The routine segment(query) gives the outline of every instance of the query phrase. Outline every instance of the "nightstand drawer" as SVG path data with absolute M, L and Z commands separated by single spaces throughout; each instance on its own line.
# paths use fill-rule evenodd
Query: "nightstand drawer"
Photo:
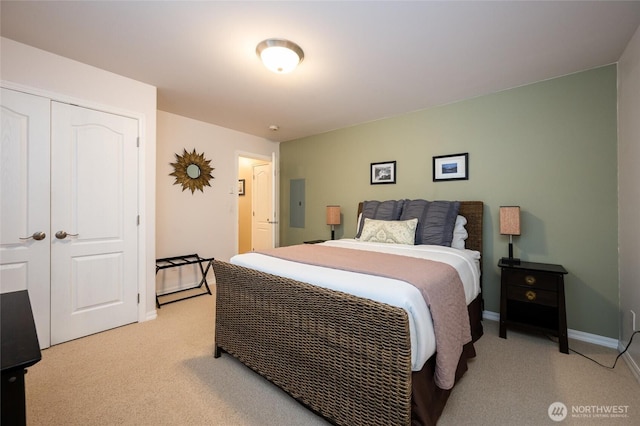
M 557 274 L 550 274 L 538 271 L 518 270 L 504 270 L 503 273 L 506 279 L 510 285 L 515 285 L 544 290 L 557 291 L 558 284 L 558 278 Z
M 517 286 L 509 286 L 507 290 L 507 295 L 508 299 L 523 302 L 527 302 L 554 307 L 558 307 L 558 296 L 556 292 L 542 290 L 535 288 L 528 288 Z

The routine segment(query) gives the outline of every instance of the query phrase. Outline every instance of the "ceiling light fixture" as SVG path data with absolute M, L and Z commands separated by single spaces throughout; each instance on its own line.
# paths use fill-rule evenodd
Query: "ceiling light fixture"
M 294 70 L 297 66 L 304 58 L 304 52 L 298 45 L 288 40 L 282 39 L 266 39 L 259 43 L 256 48 L 256 52 L 266 67 L 273 72 L 280 74 L 288 73 Z

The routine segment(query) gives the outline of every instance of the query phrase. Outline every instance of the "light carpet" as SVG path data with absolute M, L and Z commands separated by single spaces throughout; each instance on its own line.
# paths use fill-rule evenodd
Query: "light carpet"
M 160 309 L 156 320 L 133 324 L 51 347 L 42 351 L 42 361 L 29 369 L 26 379 L 27 425 L 227 425 L 324 425 L 328 423 L 305 408 L 276 387 L 225 353 L 220 359 L 213 359 L 214 318 L 215 298 L 207 295 L 164 306 Z M 478 356 L 469 363 L 469 370 L 454 389 L 439 424 L 444 425 L 533 425 L 556 424 L 547 414 L 550 403 L 563 402 L 569 413 L 562 424 L 596 424 L 603 425 L 640 424 L 640 386 L 624 361 L 620 360 L 614 370 L 605 369 L 574 353 L 567 355 L 559 352 L 557 345 L 543 336 L 509 331 L 507 340 L 498 337 L 497 322 L 484 320 L 485 334 L 476 345 Z M 590 344 L 570 340 L 570 346 L 610 366 L 617 351 Z M 626 417 L 584 416 L 585 407 L 604 409 L 609 406 L 626 407 Z

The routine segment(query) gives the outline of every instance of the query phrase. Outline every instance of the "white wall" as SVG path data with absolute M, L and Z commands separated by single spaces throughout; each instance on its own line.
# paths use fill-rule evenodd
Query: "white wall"
M 621 329 L 620 340 L 622 346 L 626 346 L 631 336 L 631 320 L 630 309 L 636 313 L 636 329 L 640 329 L 640 228 L 638 221 L 640 206 L 640 138 L 640 68 L 640 27 L 625 50 L 618 64 L 618 133 L 619 227 L 619 260 Z M 640 380 L 640 336 L 636 336 L 629 350 L 627 359 Z
M 170 113 L 158 110 L 157 179 L 157 207 L 156 224 L 157 240 L 156 249 L 158 258 L 197 253 L 202 257 L 214 257 L 220 260 L 228 260 L 237 253 L 238 241 L 238 155 L 270 158 L 273 152 L 278 156 L 279 144 L 264 139 Z M 205 159 L 210 160 L 213 178 L 210 182 L 210 187 L 205 186 L 203 192 L 197 190 L 192 194 L 190 190 L 183 191 L 181 184 L 174 185 L 173 167 L 169 164 L 176 161 L 176 154 L 182 155 L 184 148 L 190 153 L 194 148 L 198 154 L 204 153 Z M 173 268 L 158 274 L 158 289 L 161 293 L 189 286 L 194 283 L 192 271 L 184 271 L 182 276 Z
M 4 86 L 16 89 L 22 89 L 65 102 L 71 102 L 84 106 L 132 116 L 140 120 L 141 150 L 141 165 L 139 177 L 141 193 L 140 203 L 141 223 L 139 251 L 141 267 L 139 277 L 140 283 L 144 283 L 140 289 L 142 296 L 139 311 L 139 320 L 155 318 L 155 189 L 156 107 L 157 103 L 155 87 L 22 44 L 6 38 L 0 38 L 1 59 L 0 78 Z

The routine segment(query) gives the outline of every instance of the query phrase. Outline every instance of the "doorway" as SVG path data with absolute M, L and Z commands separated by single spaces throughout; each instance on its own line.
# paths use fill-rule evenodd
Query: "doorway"
M 277 221 L 275 195 L 274 161 L 263 157 L 253 157 L 245 155 L 239 155 L 238 162 L 239 195 L 238 200 L 238 253 L 244 253 L 257 250 L 275 247 L 277 239 Z

